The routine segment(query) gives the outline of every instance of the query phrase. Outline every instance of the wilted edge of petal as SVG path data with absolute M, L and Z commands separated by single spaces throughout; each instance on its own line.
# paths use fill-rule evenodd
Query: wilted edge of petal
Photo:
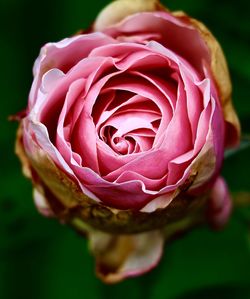
M 17 136 L 16 140 L 15 151 L 22 165 L 22 170 L 24 175 L 28 178 L 32 180 L 34 185 L 33 194 L 34 202 L 39 212 L 43 215 L 47 217 L 51 217 L 55 215 L 54 214 L 44 194 L 42 184 L 41 186 L 34 176 L 34 173 L 33 173 L 31 164 L 24 150 L 22 141 L 23 137 L 23 132 L 22 123 L 20 123 L 17 132 Z
M 164 241 L 164 237 L 160 231 L 153 231 L 132 235 L 112 235 L 98 231 L 89 232 L 90 249 L 95 257 L 96 259 L 96 270 L 98 277 L 106 283 L 116 283 L 126 278 L 137 276 L 149 271 L 157 265 L 162 255 Z
M 101 31 L 106 28 L 120 21 L 124 18 L 132 14 L 140 12 L 150 11 L 163 10 L 168 10 L 160 4 L 158 0 L 116 0 L 111 3 L 102 10 L 97 17 L 94 26 L 94 31 Z
M 15 148 L 15 152 L 19 159 L 21 163 L 22 167 L 22 171 L 25 177 L 30 178 L 32 178 L 31 172 L 30 165 L 29 161 L 24 151 L 22 143 L 23 133 L 22 123 L 20 123 L 17 131 L 16 138 Z
M 33 192 L 33 196 L 35 204 L 37 209 L 43 216 L 48 217 L 53 217 L 54 215 L 54 214 L 46 198 L 42 193 L 40 189 L 39 191 L 38 188 L 34 187 Z

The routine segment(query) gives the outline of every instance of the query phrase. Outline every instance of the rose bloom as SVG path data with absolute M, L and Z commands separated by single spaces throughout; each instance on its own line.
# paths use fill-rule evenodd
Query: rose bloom
M 101 12 L 89 33 L 74 36 L 55 43 L 48 43 L 42 48 L 34 66 L 34 78 L 25 115 L 21 121 L 17 142 L 17 152 L 22 161 L 25 174 L 32 179 L 34 186 L 34 196 L 37 207 L 46 216 L 52 215 L 88 233 L 92 250 L 97 259 L 98 274 L 107 282 L 114 282 L 128 276 L 137 275 L 152 268 L 159 260 L 168 228 L 196 212 L 203 213 L 207 205 L 208 221 L 216 228 L 222 227 L 228 219 L 231 208 L 230 198 L 225 182 L 219 177 L 225 147 L 237 145 L 239 138 L 239 124 L 231 103 L 231 85 L 225 60 L 219 44 L 205 26 L 181 12 L 172 13 L 155 1 L 120 1 L 111 4 Z

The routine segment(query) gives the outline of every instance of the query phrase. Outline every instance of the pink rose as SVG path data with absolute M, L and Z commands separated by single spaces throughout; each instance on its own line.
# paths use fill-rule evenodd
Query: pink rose
M 216 204 L 216 196 L 224 192 L 209 192 L 211 188 L 220 189 L 223 183 L 217 180 L 222 164 L 225 147 L 238 144 L 239 125 L 231 103 L 231 87 L 225 60 L 219 45 L 209 31 L 199 22 L 190 18 L 183 13 L 170 13 L 154 1 L 146 1 L 144 9 L 133 4 L 125 17 L 123 6 L 132 1 L 119 1 L 111 4 L 98 17 L 92 32 L 71 37 L 56 43 L 48 43 L 42 48 L 34 66 L 34 79 L 31 90 L 26 115 L 21 122 L 21 131 L 18 139 L 19 151 L 27 173 L 33 178 L 36 202 L 40 210 L 47 215 L 54 214 L 66 221 L 80 219 L 94 227 L 107 232 L 137 232 L 162 227 L 166 224 L 180 219 L 190 211 L 190 205 L 201 208 L 208 197 L 212 198 L 211 211 Z M 123 270 L 122 275 L 108 280 L 113 281 L 145 271 L 159 260 L 163 238 L 154 231 L 157 236 L 155 254 L 148 264 L 135 269 Z M 229 207 L 224 214 L 225 221 L 218 219 L 218 209 L 209 216 L 219 225 L 227 220 L 230 211 Z M 221 204 L 220 209 L 227 205 Z

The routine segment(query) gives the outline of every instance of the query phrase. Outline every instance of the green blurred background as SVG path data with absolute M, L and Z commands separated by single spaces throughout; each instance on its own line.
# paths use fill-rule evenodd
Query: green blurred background
M 1 56 L 1 92 L 0 125 L 1 142 L 0 240 L 0 298 L 6 299 L 23 298 L 48 299 L 107 298 L 179 299 L 198 298 L 202 299 L 211 298 L 250 298 L 250 209 L 236 209 L 229 225 L 223 232 L 213 232 L 206 228 L 200 228 L 167 246 L 162 261 L 158 267 L 150 273 L 140 278 L 131 279 L 114 286 L 103 285 L 94 275 L 94 260 L 88 253 L 86 241 L 72 231 L 53 220 L 45 219 L 35 210 L 31 195 L 31 184 L 22 176 L 19 162 L 13 153 L 15 134 L 17 124 L 7 122 L 7 116 L 21 110 L 26 106 L 28 93 L 32 80 L 31 68 L 41 46 L 48 41 L 56 41 L 72 34 L 81 28 L 87 28 L 102 7 L 110 1 L 97 0 L 87 1 L 81 0 L 61 1 L 57 0 L 37 2 L 30 0 L 0 0 Z M 222 44 L 228 60 L 234 86 L 234 102 L 241 119 L 243 132 L 250 133 L 250 25 L 248 0 L 233 1 L 229 0 L 176 1 L 162 1 L 171 9 L 181 9 L 206 23 Z M 250 190 L 250 150 L 247 149 L 226 160 L 223 171 L 232 191 Z

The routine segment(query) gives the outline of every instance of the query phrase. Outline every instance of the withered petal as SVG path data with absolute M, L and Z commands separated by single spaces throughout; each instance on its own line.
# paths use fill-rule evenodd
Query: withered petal
M 31 166 L 28 158 L 24 150 L 23 145 L 22 139 L 23 137 L 23 133 L 22 122 L 21 122 L 18 127 L 17 133 L 16 135 L 15 152 L 19 159 L 21 163 L 22 167 L 22 171 L 25 177 L 26 176 L 28 178 L 32 178 L 31 170 Z
M 159 231 L 153 231 L 132 235 L 111 235 L 97 231 L 91 231 L 89 234 L 90 249 L 95 257 L 96 259 L 96 271 L 98 276 L 106 283 L 116 283 L 126 278 L 139 275 L 149 271 L 157 265 L 161 257 L 164 243 L 164 235 Z
M 105 7 L 99 14 L 96 19 L 94 26 L 94 31 L 101 31 L 105 28 L 114 24 L 118 22 L 124 18 L 132 14 L 140 12 L 152 11 L 161 10 L 168 10 L 160 4 L 158 0 L 118 0 L 114 1 Z

